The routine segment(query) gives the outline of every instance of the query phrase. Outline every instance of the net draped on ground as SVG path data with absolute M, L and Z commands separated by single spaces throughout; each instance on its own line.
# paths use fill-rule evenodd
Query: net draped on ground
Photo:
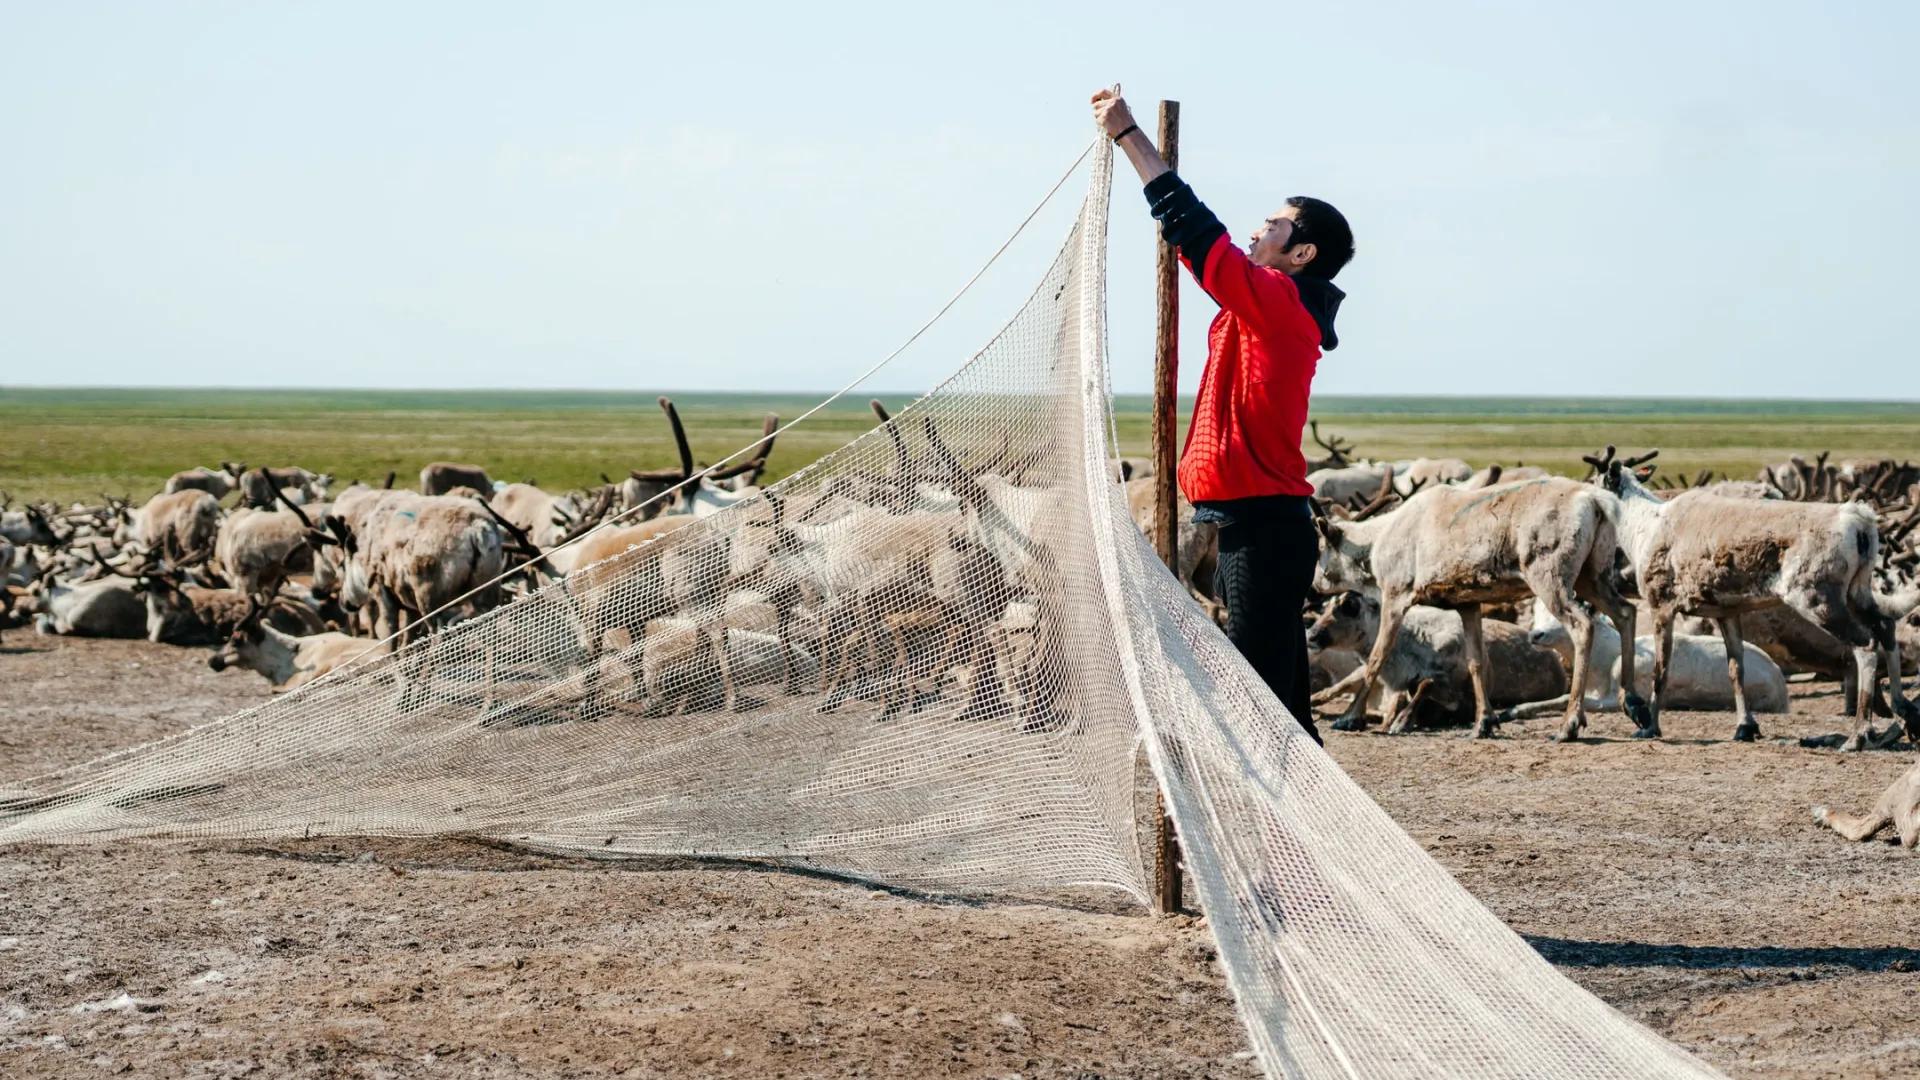
M 1566 980 L 1441 869 L 1311 741 L 1157 560 L 1132 523 L 1110 461 L 1104 299 L 1111 148 L 1101 145 L 1081 216 L 1040 286 L 1006 328 L 954 377 L 893 420 L 741 506 L 701 520 L 412 646 L 248 711 L 0 794 L 0 843 L 151 837 L 469 834 L 596 856 L 687 856 L 765 860 L 919 890 L 986 895 L 1104 887 L 1147 898 L 1134 802 L 1135 750 L 1145 743 L 1260 1064 L 1271 1077 L 1629 1077 L 1718 1075 Z

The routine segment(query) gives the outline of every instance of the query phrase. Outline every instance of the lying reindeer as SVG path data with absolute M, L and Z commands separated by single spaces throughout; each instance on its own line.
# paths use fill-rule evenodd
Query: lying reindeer
M 218 673 L 229 666 L 244 666 L 268 678 L 275 694 L 291 691 L 369 655 L 385 654 L 386 644 L 332 632 L 297 637 L 278 630 L 265 622 L 266 611 L 256 599 L 222 650 L 209 657 L 208 666 Z
M 1903 847 L 1913 849 L 1920 840 L 1920 762 L 1916 762 L 1884 791 L 1868 815 L 1856 815 L 1832 811 L 1824 805 L 1812 807 L 1812 814 L 1815 821 L 1831 828 L 1851 841 L 1866 841 L 1891 824 L 1894 828 Z
M 1376 711 L 1393 733 L 1418 725 L 1432 726 L 1460 719 L 1472 721 L 1468 652 L 1462 618 L 1455 612 L 1417 606 L 1408 611 L 1401 635 L 1377 679 L 1386 691 Z M 1565 695 L 1569 681 L 1556 653 L 1534 645 L 1520 626 L 1492 619 L 1481 620 L 1491 663 L 1487 686 L 1492 706 L 1515 706 Z M 1379 601 L 1360 592 L 1349 592 L 1329 603 L 1307 632 L 1308 647 L 1316 653 L 1335 650 L 1370 651 L 1377 640 L 1380 617 Z M 1357 682 L 1363 669 L 1356 668 L 1346 679 L 1315 694 L 1316 702 L 1337 697 Z
M 1734 708 L 1735 702 L 1726 676 L 1727 660 L 1723 641 L 1717 635 L 1673 634 L 1667 691 L 1669 704 L 1676 708 L 1719 711 Z M 1587 707 L 1608 710 L 1618 706 L 1621 639 L 1609 622 L 1601 621 L 1597 628 L 1589 665 Z M 1770 656 L 1750 641 L 1746 643 L 1743 687 L 1750 705 L 1760 713 L 1786 713 L 1790 705 L 1786 677 Z M 1573 643 L 1565 627 L 1536 601 L 1530 638 L 1534 645 L 1552 650 L 1570 665 Z M 1640 636 L 1635 643 L 1637 691 L 1644 696 L 1652 691 L 1650 675 L 1656 647 L 1652 636 Z M 1565 703 L 1542 701 L 1514 712 L 1518 718 L 1545 714 L 1545 708 Z

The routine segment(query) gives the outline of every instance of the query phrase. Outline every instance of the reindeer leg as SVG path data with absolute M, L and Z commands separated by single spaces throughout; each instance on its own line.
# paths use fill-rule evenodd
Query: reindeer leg
M 1634 722 L 1637 730 L 1652 729 L 1652 738 L 1658 735 L 1657 720 L 1647 701 L 1638 694 L 1636 649 L 1637 615 L 1636 607 L 1622 595 L 1612 567 L 1605 567 L 1583 577 L 1576 587 L 1584 586 L 1582 597 L 1587 599 L 1609 618 L 1618 632 L 1621 642 L 1617 699 L 1623 713 Z M 1570 675 L 1577 680 L 1574 699 L 1583 701 L 1585 684 L 1590 674 L 1590 662 L 1579 666 Z
M 1657 607 L 1653 611 L 1651 632 L 1654 642 L 1653 699 L 1650 706 L 1652 725 L 1635 730 L 1631 738 L 1661 738 L 1658 717 L 1663 705 L 1672 652 L 1672 642 L 1676 612 L 1671 608 Z M 1623 664 L 1629 649 L 1628 643 L 1623 640 L 1622 646 Z
M 1892 815 L 1887 813 L 1884 805 L 1877 805 L 1870 815 L 1854 815 L 1829 810 L 1826 806 L 1815 806 L 1812 811 L 1814 820 L 1829 827 L 1847 839 L 1856 842 L 1868 840 L 1893 821 Z
M 824 698 L 817 711 L 832 712 L 851 695 L 855 661 L 855 652 L 863 632 L 856 628 L 841 635 L 836 651 L 837 663 L 830 669 L 823 654 L 821 687 Z
M 1735 709 L 1740 719 L 1732 737 L 1734 741 L 1753 742 L 1760 736 L 1760 729 L 1747 703 L 1744 682 L 1744 643 L 1738 613 L 1716 619 L 1726 649 L 1729 675 L 1732 681 Z
M 403 662 L 402 669 L 408 669 L 406 687 L 403 692 L 400 708 L 403 712 L 412 711 L 426 694 L 425 678 L 426 650 L 418 650 L 421 654 L 412 658 L 411 662 Z M 396 615 L 399 631 L 396 647 L 403 657 L 408 654 L 410 648 L 421 636 L 420 622 L 408 609 L 401 607 Z
M 1848 752 L 1864 749 L 1874 740 L 1872 703 L 1878 683 L 1877 667 L 1879 655 L 1875 648 L 1869 646 L 1852 650 L 1856 692 L 1854 715 L 1854 730 L 1839 749 Z
M 716 664 L 722 686 L 721 710 L 729 713 L 737 711 L 738 697 L 733 675 L 731 658 L 727 642 L 727 628 L 723 620 L 717 628 L 710 628 L 706 631 L 710 646 L 714 650 Z
M 1896 624 L 1893 620 L 1886 620 L 1881 633 L 1881 648 L 1883 661 L 1887 674 L 1889 703 L 1894 716 L 1899 720 L 1909 740 L 1920 746 L 1920 707 L 1906 697 L 1902 683 L 1902 664 Z
M 786 606 L 779 604 L 776 608 L 776 630 L 777 646 L 780 650 L 782 669 L 782 694 L 786 696 L 796 696 L 799 692 L 796 666 L 793 662 L 790 628 L 792 620 L 792 614 Z
M 1411 693 L 1396 691 L 1386 694 L 1379 712 L 1389 734 L 1400 734 L 1415 726 L 1418 711 L 1428 700 L 1434 684 L 1433 679 L 1423 679 Z
M 1470 735 L 1474 738 L 1492 738 L 1496 727 L 1487 683 L 1490 664 L 1483 635 L 1482 614 L 1480 604 L 1463 604 L 1457 608 L 1466 634 L 1468 670 L 1473 690 L 1476 718 Z
M 1381 620 L 1377 638 L 1369 655 L 1352 702 L 1345 714 L 1331 725 L 1337 730 L 1348 731 L 1364 730 L 1366 723 L 1365 713 L 1367 701 L 1374 683 L 1378 679 L 1395 644 L 1407 612 L 1413 604 L 1411 594 L 1387 596 L 1383 594 L 1381 605 Z
M 1422 680 L 1411 694 L 1404 689 L 1387 691 L 1382 696 L 1377 712 L 1388 734 L 1400 734 L 1407 730 L 1412 722 L 1413 709 L 1430 687 L 1432 680 Z
M 1557 737 L 1562 742 L 1577 740 L 1587 724 L 1584 699 L 1597 621 L 1589 607 L 1581 602 L 1580 590 L 1599 594 L 1602 599 L 1618 600 L 1617 595 L 1596 587 L 1590 575 L 1569 574 L 1563 568 L 1549 564 L 1528 575 L 1528 583 L 1543 606 L 1566 627 L 1573 645 L 1573 655 L 1569 669 L 1569 686 L 1563 726 Z

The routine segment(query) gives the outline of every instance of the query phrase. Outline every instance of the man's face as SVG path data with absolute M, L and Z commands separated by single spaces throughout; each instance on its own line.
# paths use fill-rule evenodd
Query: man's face
M 1315 250 L 1312 244 L 1303 244 L 1290 251 L 1284 250 L 1291 241 L 1298 208 L 1289 206 L 1282 209 L 1265 221 L 1251 236 L 1249 258 L 1254 264 L 1281 270 L 1290 276 L 1312 259 Z

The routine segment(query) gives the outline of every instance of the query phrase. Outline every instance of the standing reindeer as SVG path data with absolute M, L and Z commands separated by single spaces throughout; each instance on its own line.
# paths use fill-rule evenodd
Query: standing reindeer
M 1363 520 L 1316 518 L 1324 540 L 1314 587 L 1325 594 L 1377 587 L 1380 597 L 1380 628 L 1347 712 L 1333 727 L 1342 731 L 1364 728 L 1367 697 L 1393 650 L 1408 610 L 1418 604 L 1458 611 L 1466 634 L 1468 670 L 1476 703 L 1475 737 L 1491 737 L 1495 721 L 1488 689 L 1488 656 L 1482 630 L 1481 605 L 1536 597 L 1569 628 L 1575 644 L 1563 738 L 1574 740 L 1585 726 L 1584 689 L 1595 630 L 1591 604 L 1607 614 L 1632 639 L 1635 611 L 1619 592 L 1614 565 L 1618 546 L 1617 500 L 1587 485 L 1556 476 L 1479 488 L 1440 486 L 1421 490 L 1393 512 Z M 1644 700 L 1629 691 L 1622 704 L 1643 738 L 1654 721 Z M 1633 686 L 1631 651 L 1622 655 L 1622 685 Z
M 1878 522 L 1870 508 L 1858 503 L 1833 504 L 1727 497 L 1694 488 L 1665 501 L 1646 489 L 1632 470 L 1658 452 L 1618 462 L 1610 445 L 1603 456 L 1588 456 L 1606 489 L 1620 499 L 1622 536 L 1641 594 L 1651 609 L 1656 642 L 1652 736 L 1657 736 L 1675 618 L 1686 613 L 1715 619 L 1725 641 L 1739 721 L 1732 738 L 1752 742 L 1761 733 L 1744 696 L 1742 613 L 1785 605 L 1853 647 L 1860 672 L 1855 732 L 1845 746 L 1854 750 L 1866 744 L 1871 730 L 1871 700 L 1878 660 L 1885 658 L 1893 707 L 1910 738 L 1920 739 L 1920 713 L 1902 693 L 1896 619 L 1873 593 L 1873 570 L 1879 554 Z

